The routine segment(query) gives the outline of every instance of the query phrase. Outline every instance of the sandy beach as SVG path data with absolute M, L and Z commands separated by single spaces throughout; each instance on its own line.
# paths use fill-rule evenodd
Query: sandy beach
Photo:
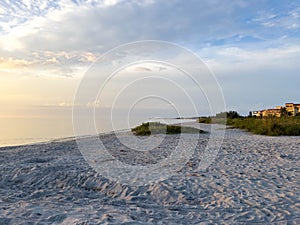
M 201 134 L 195 152 L 181 170 L 175 171 L 173 176 L 161 182 L 145 186 L 133 187 L 112 182 L 95 172 L 83 158 L 74 140 L 54 141 L 50 143 L 38 144 L 14 147 L 5 147 L 0 149 L 0 224 L 82 224 L 236 224 L 300 224 L 300 137 L 270 137 L 254 135 L 235 129 L 227 129 L 223 143 L 215 160 L 205 171 L 198 171 L 198 166 L 201 156 L 209 138 L 209 134 Z M 170 146 L 176 142 L 177 135 L 168 135 L 160 146 L 160 154 L 155 154 L 159 160 L 170 152 Z M 109 134 L 102 138 L 112 146 L 116 141 L 116 136 Z M 132 155 L 122 152 L 122 160 L 132 160 Z M 197 127 L 198 123 L 190 123 L 187 125 Z

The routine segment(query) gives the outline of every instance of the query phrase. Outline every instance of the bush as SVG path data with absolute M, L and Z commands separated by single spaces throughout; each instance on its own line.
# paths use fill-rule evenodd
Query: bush
M 212 123 L 212 121 L 211 117 L 200 117 L 198 120 L 199 123 L 203 123 L 210 124 Z
M 153 134 L 171 134 L 190 133 L 206 133 L 202 130 L 198 130 L 200 129 L 189 127 L 184 127 L 172 125 L 168 125 L 157 122 L 146 122 L 148 123 L 143 123 L 143 124 L 131 129 L 134 135 L 141 136 L 147 136 Z

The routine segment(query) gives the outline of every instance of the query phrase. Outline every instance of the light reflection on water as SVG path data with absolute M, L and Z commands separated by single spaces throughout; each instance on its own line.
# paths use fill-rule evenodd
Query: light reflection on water
M 70 118 L 0 118 L 0 146 L 11 146 L 27 144 L 42 142 L 46 142 L 51 140 L 60 138 L 65 137 L 73 136 L 72 122 Z
M 74 136 L 72 122 L 72 118 L 0 118 L 0 147 L 7 146 L 12 146 L 28 144 L 43 142 L 47 142 L 53 140 L 65 138 Z M 159 122 L 169 124 L 176 124 L 184 122 L 194 122 L 196 119 L 182 119 L 160 118 L 150 119 L 144 121 L 146 122 Z M 101 128 L 103 133 L 112 131 L 111 127 L 104 124 Z M 116 126 L 114 130 L 121 130 L 125 128 Z

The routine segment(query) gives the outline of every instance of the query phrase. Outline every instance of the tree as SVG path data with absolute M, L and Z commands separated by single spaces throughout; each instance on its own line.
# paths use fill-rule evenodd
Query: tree
M 223 112 L 216 114 L 216 118 L 226 118 L 230 119 L 239 118 L 240 116 L 237 111 L 230 111 L 228 112 Z
M 285 117 L 289 116 L 289 112 L 287 111 L 286 107 L 281 107 L 280 109 L 280 113 L 281 117 Z
M 252 111 L 249 111 L 248 117 L 253 117 Z
M 231 111 L 227 112 L 227 118 L 232 119 L 237 118 L 241 117 L 240 116 L 237 111 Z

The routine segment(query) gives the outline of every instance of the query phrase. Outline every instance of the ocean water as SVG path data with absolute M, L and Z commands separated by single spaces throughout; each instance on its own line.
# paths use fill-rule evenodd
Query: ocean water
M 47 142 L 56 139 L 73 136 L 73 131 L 72 122 L 70 118 L 0 118 L 0 147 L 7 146 L 12 146 L 28 144 L 42 142 Z
M 12 146 L 28 144 L 43 142 L 48 142 L 54 140 L 71 137 L 75 136 L 73 130 L 72 119 L 68 117 L 66 118 L 0 118 L 0 147 L 7 146 Z M 145 122 L 149 121 L 154 122 L 159 122 L 169 124 L 173 124 L 185 122 L 191 122 L 196 120 L 183 119 L 157 118 L 151 119 L 145 119 Z M 101 129 L 99 129 L 99 133 L 109 132 L 113 131 L 111 127 L 105 123 L 101 123 Z M 116 130 L 128 129 L 128 127 L 123 127 L 123 125 L 113 127 L 115 131 Z M 134 124 L 138 125 L 141 121 L 136 121 Z

